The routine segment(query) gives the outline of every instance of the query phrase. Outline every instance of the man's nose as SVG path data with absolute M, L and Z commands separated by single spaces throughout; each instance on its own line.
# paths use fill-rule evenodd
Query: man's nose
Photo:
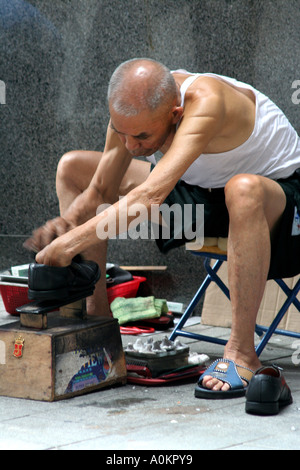
M 125 144 L 126 148 L 130 151 L 134 151 L 138 149 L 140 144 L 139 143 L 136 138 L 129 136 L 125 136 Z

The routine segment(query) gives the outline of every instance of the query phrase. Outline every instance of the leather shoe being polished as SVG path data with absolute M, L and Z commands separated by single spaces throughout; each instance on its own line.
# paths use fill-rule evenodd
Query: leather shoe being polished
M 245 409 L 247 413 L 261 415 L 273 415 L 278 414 L 281 408 L 290 404 L 293 402 L 291 392 L 282 374 L 281 369 L 275 366 L 266 366 L 257 370 L 251 380 L 246 393 L 246 405 Z
M 98 264 L 92 261 L 87 261 L 83 260 L 79 257 L 75 257 L 72 261 L 71 265 L 64 267 L 57 267 L 34 263 L 29 264 L 28 277 L 28 298 L 31 300 L 62 300 L 83 293 L 93 291 L 96 283 L 99 279 L 101 274 Z

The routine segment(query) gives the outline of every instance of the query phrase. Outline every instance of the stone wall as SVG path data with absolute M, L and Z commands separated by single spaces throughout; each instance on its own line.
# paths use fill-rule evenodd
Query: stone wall
M 267 94 L 282 107 L 295 127 L 300 129 L 299 106 L 292 84 L 300 79 L 299 48 L 300 9 L 298 0 L 48 0 L 0 0 L 0 81 L 0 268 L 27 262 L 30 258 L 21 245 L 35 227 L 58 214 L 58 206 L 55 191 L 55 176 L 57 163 L 64 153 L 72 149 L 102 149 L 108 117 L 106 98 L 107 83 L 112 72 L 120 62 L 133 57 L 149 57 L 162 61 L 172 69 L 185 68 L 191 71 L 213 72 L 231 76 L 250 83 Z M 148 279 L 155 295 L 185 302 L 194 292 L 203 276 L 202 262 L 178 248 L 164 257 L 159 253 L 153 241 L 112 241 L 109 251 L 109 261 L 124 264 L 159 264 L 169 266 L 165 274 L 149 274 Z

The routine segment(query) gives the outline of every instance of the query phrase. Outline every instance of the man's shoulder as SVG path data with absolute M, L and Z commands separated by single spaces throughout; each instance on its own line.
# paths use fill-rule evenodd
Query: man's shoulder
M 225 101 L 225 95 L 223 87 L 219 80 L 213 77 L 201 76 L 187 89 L 185 96 L 185 113 L 188 113 L 190 109 L 192 113 L 195 109 L 205 108 L 209 115 L 211 110 L 215 115 L 215 112 L 223 109 Z
M 225 84 L 221 80 L 216 77 L 204 75 L 200 75 L 188 89 L 186 93 L 190 93 L 196 97 L 199 97 L 199 94 L 206 97 L 218 95 L 222 96 Z

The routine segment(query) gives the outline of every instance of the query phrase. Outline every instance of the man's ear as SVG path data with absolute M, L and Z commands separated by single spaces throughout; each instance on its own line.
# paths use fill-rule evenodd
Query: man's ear
M 174 106 L 172 110 L 172 122 L 173 124 L 177 124 L 179 122 L 183 115 L 183 112 L 184 110 L 182 106 Z

